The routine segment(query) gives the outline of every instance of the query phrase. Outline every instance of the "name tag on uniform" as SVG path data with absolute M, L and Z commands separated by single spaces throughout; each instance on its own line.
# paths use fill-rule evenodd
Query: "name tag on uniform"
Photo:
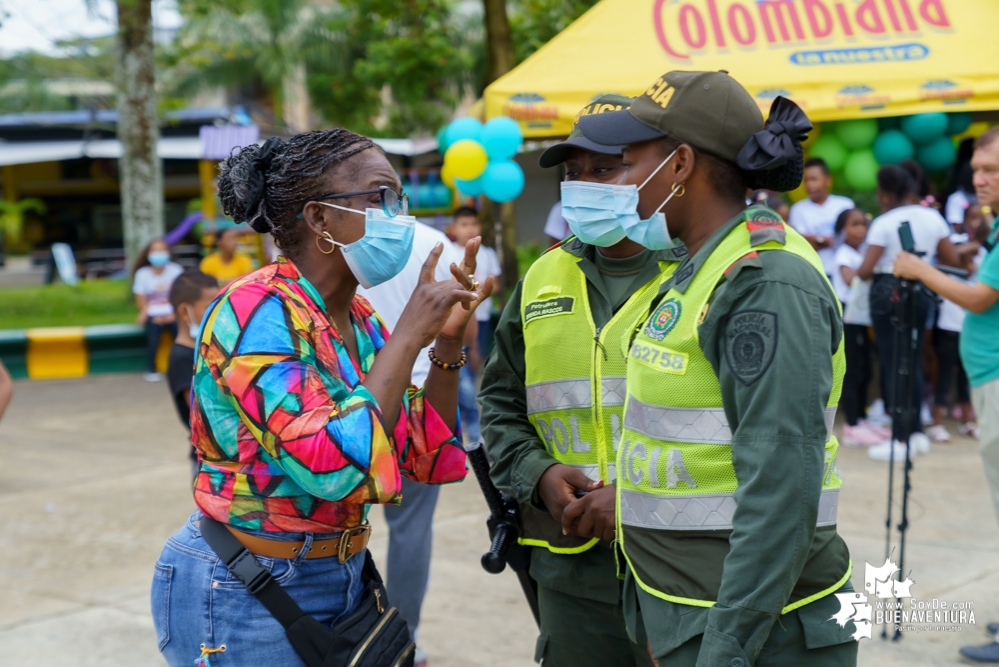
M 524 321 L 525 325 L 537 319 L 554 316 L 570 314 L 573 312 L 575 297 L 557 297 L 544 300 L 531 302 L 526 305 Z
M 662 346 L 640 342 L 636 342 L 631 347 L 630 356 L 636 361 L 662 372 L 685 375 L 687 369 L 688 355 L 672 351 Z

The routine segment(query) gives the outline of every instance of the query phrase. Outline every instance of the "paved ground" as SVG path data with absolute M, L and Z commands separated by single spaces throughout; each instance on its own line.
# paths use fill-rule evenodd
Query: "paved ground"
M 184 436 L 161 384 L 146 384 L 137 376 L 96 376 L 77 381 L 17 382 L 15 399 L 0 427 L 0 640 L 0 666 L 162 666 L 148 610 L 148 593 L 153 564 L 163 543 L 193 509 L 188 488 Z M 960 439 L 916 460 L 906 569 L 912 572 L 914 598 L 974 601 L 977 626 L 965 625 L 960 632 L 912 633 L 897 644 L 868 639 L 861 642 L 862 666 L 957 665 L 956 649 L 963 644 L 984 642 L 984 623 L 999 618 L 999 532 L 974 442 Z M 473 481 L 445 488 L 437 514 L 435 555 L 431 585 L 424 612 L 422 639 L 434 667 L 510 667 L 531 665 L 535 633 L 532 620 L 512 575 L 488 576 L 477 564 L 486 543 L 483 521 L 486 508 Z M 871 463 L 861 451 L 846 450 L 838 466 L 845 480 L 840 511 L 840 529 L 851 547 L 855 564 L 854 585 L 862 591 L 864 561 L 879 564 L 884 560 L 884 517 L 887 465 Z M 375 509 L 373 549 L 381 560 L 386 539 L 380 512 Z

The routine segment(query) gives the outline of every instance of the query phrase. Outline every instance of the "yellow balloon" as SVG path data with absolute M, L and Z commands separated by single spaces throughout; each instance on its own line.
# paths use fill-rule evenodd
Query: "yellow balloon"
M 464 180 L 473 180 L 479 177 L 485 170 L 488 163 L 488 157 L 484 148 L 479 142 L 469 139 L 464 139 L 456 142 L 447 149 L 445 156 L 445 164 L 452 177 Z
M 964 139 L 976 139 L 991 127 L 990 123 L 986 121 L 979 121 L 971 124 L 964 132 L 953 137 L 955 145 L 959 145 Z
M 448 163 L 446 161 L 440 172 L 440 177 L 443 183 L 453 190 L 455 189 L 454 178 L 453 174 L 451 173 L 451 169 Z

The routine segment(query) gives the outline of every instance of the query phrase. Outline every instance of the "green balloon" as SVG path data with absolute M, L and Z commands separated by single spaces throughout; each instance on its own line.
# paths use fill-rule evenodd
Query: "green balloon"
M 931 143 L 920 146 L 917 150 L 917 160 L 923 167 L 929 171 L 941 171 L 952 165 L 956 159 L 956 150 L 951 139 L 946 136 L 939 138 Z
M 848 184 L 855 189 L 863 191 L 873 191 L 877 185 L 877 173 L 880 166 L 872 150 L 867 149 L 853 153 L 847 158 L 844 169 L 844 176 Z
M 856 119 L 844 121 L 838 124 L 835 129 L 836 136 L 840 139 L 845 146 L 850 149 L 860 149 L 869 147 L 878 134 L 878 124 L 876 120 L 872 119 Z
M 809 158 L 820 158 L 825 161 L 830 171 L 835 172 L 842 168 L 845 162 L 847 155 L 847 150 L 838 137 L 834 134 L 824 134 L 817 139 L 812 145 L 809 151 Z
M 897 164 L 903 160 L 914 156 L 915 149 L 909 138 L 902 131 L 895 129 L 888 129 L 881 133 L 874 142 L 873 147 L 874 156 L 880 164 Z
M 447 127 L 446 125 L 439 129 L 436 135 L 438 142 L 438 151 L 442 156 L 446 151 L 449 146 L 446 135 Z
M 942 136 L 946 133 L 948 125 L 947 114 L 940 112 L 931 112 L 908 116 L 902 119 L 902 129 L 909 138 L 916 144 L 927 144 Z
M 969 112 L 957 112 L 948 114 L 948 126 L 946 132 L 949 135 L 953 135 L 963 133 L 971 124 L 973 120 L 973 115 Z

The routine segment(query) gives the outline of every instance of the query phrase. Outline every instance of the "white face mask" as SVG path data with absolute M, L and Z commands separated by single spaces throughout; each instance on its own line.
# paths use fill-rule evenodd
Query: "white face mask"
M 194 318 L 193 311 L 190 307 L 185 305 L 186 314 L 188 318 L 188 323 L 189 333 L 192 339 L 197 343 L 199 339 L 201 330 L 201 325 L 200 321 Z

